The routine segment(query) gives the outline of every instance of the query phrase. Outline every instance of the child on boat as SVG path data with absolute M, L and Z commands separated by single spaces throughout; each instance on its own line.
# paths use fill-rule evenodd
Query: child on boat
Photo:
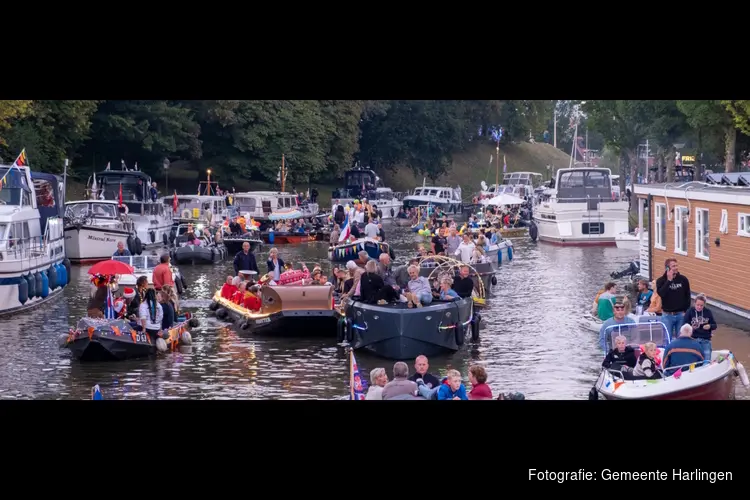
M 606 356 L 602 364 L 603 368 L 610 368 L 625 369 L 626 366 L 631 369 L 635 368 L 638 361 L 635 355 L 635 351 L 631 346 L 627 346 L 625 336 L 620 335 L 615 338 L 615 346 Z
M 456 370 L 449 370 L 446 375 L 447 383 L 441 385 L 437 393 L 437 400 L 468 400 L 468 398 L 465 387 L 462 382 L 460 373 Z
M 656 361 L 657 348 L 656 344 L 652 342 L 644 343 L 644 351 L 640 356 L 636 365 L 633 371 L 633 375 L 638 378 L 659 379 L 663 377 L 663 373 Z

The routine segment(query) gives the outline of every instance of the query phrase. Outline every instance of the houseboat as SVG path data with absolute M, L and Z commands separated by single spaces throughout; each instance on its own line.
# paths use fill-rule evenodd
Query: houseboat
M 31 172 L 27 166 L 18 166 L 19 159 L 12 166 L 0 165 L 0 316 L 16 313 L 38 305 L 58 295 L 69 281 L 69 263 L 65 255 L 63 212 L 65 194 L 63 181 L 53 174 Z
M 247 219 L 253 219 L 261 223 L 260 230 L 263 231 L 267 229 L 269 221 L 273 220 L 270 214 L 283 214 L 299 210 L 301 218 L 311 218 L 318 214 L 319 210 L 319 204 L 306 201 L 299 205 L 297 195 L 286 192 L 262 191 L 234 193 L 233 196 L 235 209 Z
M 511 194 L 520 198 L 524 198 L 525 196 L 532 197 L 536 188 L 540 187 L 543 177 L 541 174 L 532 172 L 512 172 L 504 174 L 502 183 L 499 187 L 495 184 L 488 186 L 483 182 L 480 194 L 491 198 L 500 194 Z
M 89 180 L 87 187 L 92 199 L 119 201 L 121 192 L 123 206 L 122 211 L 131 218 L 135 226 L 136 237 L 146 249 L 169 245 L 169 236 L 173 225 L 172 210 L 166 208 L 164 204 L 152 201 L 150 190 L 152 184 L 149 176 L 143 172 L 134 170 L 105 170 L 94 175 L 93 180 Z
M 405 209 L 416 208 L 425 205 L 429 205 L 433 207 L 441 207 L 446 214 L 460 214 L 462 210 L 461 188 L 439 187 L 426 186 L 424 185 L 415 189 L 413 193 L 403 198 L 403 205 Z
M 627 201 L 621 201 L 612 193 L 611 171 L 605 168 L 583 167 L 572 167 L 558 170 L 554 187 L 548 199 L 539 203 L 535 209 L 533 217 L 539 240 L 561 245 L 582 246 L 594 245 L 607 246 L 616 246 L 616 235 L 629 232 L 629 210 Z
M 119 241 L 128 245 L 128 249 L 133 253 L 135 244 L 135 229 L 134 224 L 130 218 L 118 212 L 118 202 L 103 200 L 82 200 L 65 203 L 65 246 L 66 256 L 74 263 L 91 263 L 109 259 L 116 249 Z
M 688 277 L 692 294 L 702 293 L 706 295 L 710 305 L 750 320 L 750 269 L 747 265 L 747 258 L 750 254 L 750 187 L 742 183 L 741 174 L 734 185 L 730 183 L 732 178 L 728 177 L 727 183 L 711 185 L 699 182 L 656 184 L 638 184 L 634 186 L 634 193 L 637 197 L 640 224 L 638 233 L 646 235 L 646 252 L 642 252 L 641 273 L 651 281 L 662 276 L 666 259 L 675 257 L 678 261 L 680 273 Z M 643 215 L 647 209 L 649 216 L 645 222 Z
M 383 220 L 395 217 L 402 205 L 403 193 L 395 193 L 389 188 L 385 186 L 383 182 L 375 172 L 366 168 L 357 167 L 346 172 L 344 178 L 344 187 L 334 191 L 332 195 L 333 202 L 343 205 L 353 205 L 353 201 L 365 199 L 374 207 L 381 211 Z

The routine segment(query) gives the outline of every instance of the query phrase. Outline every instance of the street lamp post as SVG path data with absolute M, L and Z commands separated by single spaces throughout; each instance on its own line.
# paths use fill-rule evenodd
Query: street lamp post
M 211 169 L 207 169 L 207 195 L 210 196 L 211 194 L 211 185 L 210 187 L 211 181 Z

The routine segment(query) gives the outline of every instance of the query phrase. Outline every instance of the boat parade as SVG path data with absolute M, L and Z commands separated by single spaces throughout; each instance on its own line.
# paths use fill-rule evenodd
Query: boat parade
M 745 366 L 750 360 L 750 291 L 745 269 L 750 250 L 750 167 L 738 160 L 737 171 L 721 171 L 721 160 L 705 166 L 688 153 L 655 158 L 649 142 L 630 167 L 612 167 L 589 140 L 611 148 L 601 116 L 611 111 L 582 101 L 570 106 L 570 127 L 559 125 L 555 107 L 554 133 L 511 140 L 505 127 L 479 128 L 476 149 L 490 153 L 468 182 L 455 182 L 450 166 L 437 174 L 415 169 L 414 185 L 406 186 L 387 168 L 361 154 L 325 182 L 302 176 L 294 152 L 280 152 L 264 184 L 227 173 L 220 164 L 201 169 L 190 163 L 180 171 L 166 158 L 161 169 L 134 161 L 98 160 L 92 168 L 64 164 L 37 170 L 31 147 L 14 150 L 14 162 L 0 162 L 0 315 L 9 355 L 3 359 L 14 379 L 0 377 L 0 399 L 247 399 L 444 400 L 570 399 L 587 400 L 746 400 L 750 384 Z M 692 135 L 685 131 L 670 148 L 689 150 Z M 575 351 L 576 361 L 560 362 L 560 351 Z

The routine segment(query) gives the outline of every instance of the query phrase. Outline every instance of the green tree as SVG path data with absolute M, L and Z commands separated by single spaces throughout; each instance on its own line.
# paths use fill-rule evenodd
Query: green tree
M 0 100 L 0 146 L 4 146 L 7 144 L 3 135 L 11 126 L 13 121 L 29 114 L 32 102 L 29 100 Z
M 698 136 L 698 145 L 697 158 L 701 157 L 704 148 L 703 141 L 704 134 L 720 133 L 723 137 L 724 153 L 724 165 L 726 173 L 734 171 L 735 165 L 735 155 L 737 136 L 737 130 L 731 113 L 721 101 L 715 100 L 681 100 L 676 102 L 678 108 L 686 117 L 687 123 L 695 130 Z

